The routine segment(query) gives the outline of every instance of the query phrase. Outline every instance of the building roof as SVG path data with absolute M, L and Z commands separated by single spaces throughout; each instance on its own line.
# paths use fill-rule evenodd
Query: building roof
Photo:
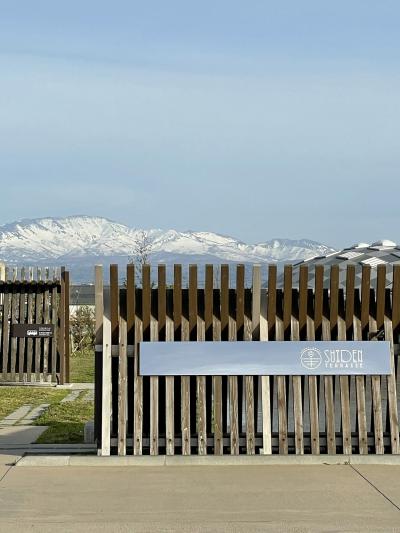
M 293 265 L 293 285 L 296 286 L 299 282 L 299 277 L 300 265 L 307 265 L 309 268 L 309 287 L 313 288 L 315 280 L 314 270 L 316 265 L 322 265 L 325 267 L 324 276 L 324 287 L 329 288 L 330 272 L 331 265 L 339 265 L 339 283 L 344 288 L 346 281 L 346 272 L 347 266 L 351 264 L 355 266 L 356 274 L 356 287 L 360 287 L 361 283 L 362 269 L 363 265 L 371 265 L 371 287 L 375 287 L 377 274 L 377 266 L 382 264 L 386 266 L 386 285 L 391 287 L 392 281 L 393 264 L 400 264 L 400 246 L 389 240 L 381 240 L 371 244 L 363 243 L 354 244 L 353 246 L 324 256 L 314 257 L 300 262 Z M 283 285 L 283 275 L 281 275 L 278 281 L 279 285 Z

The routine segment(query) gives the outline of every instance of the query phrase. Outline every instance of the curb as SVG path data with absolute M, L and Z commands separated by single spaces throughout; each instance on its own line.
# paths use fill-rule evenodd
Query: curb
M 58 467 L 62 466 L 91 467 L 151 467 L 170 466 L 174 467 L 181 466 L 280 466 L 351 465 L 395 465 L 400 466 L 400 455 L 364 456 L 350 455 L 288 456 L 222 456 L 218 457 L 214 456 L 110 456 L 103 457 L 90 455 L 86 456 L 72 455 L 26 455 L 16 463 L 16 467 Z

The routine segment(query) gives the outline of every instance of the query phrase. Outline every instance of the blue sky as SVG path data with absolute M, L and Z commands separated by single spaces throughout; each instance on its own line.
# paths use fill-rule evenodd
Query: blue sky
M 398 1 L 231 1 L 219 0 L 198 2 L 176 1 L 30 1 L 0 2 L 0 224 L 27 217 L 81 214 L 103 215 L 132 226 L 208 230 L 225 233 L 255 243 L 274 237 L 310 238 L 338 246 L 387 237 L 400 243 L 399 207 L 400 177 L 400 5 Z

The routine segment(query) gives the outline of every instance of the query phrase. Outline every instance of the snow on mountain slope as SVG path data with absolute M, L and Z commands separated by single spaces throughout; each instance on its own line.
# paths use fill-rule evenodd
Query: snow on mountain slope
M 47 263 L 69 264 L 92 263 L 106 261 L 116 257 L 126 257 L 132 254 L 134 241 L 140 236 L 141 230 L 128 227 L 101 217 L 79 216 L 73 216 L 62 218 L 45 218 L 20 221 L 0 226 L 0 259 L 10 263 L 26 264 Z M 231 237 L 208 232 L 200 232 L 152 229 L 147 231 L 152 244 L 152 255 L 154 260 L 171 262 L 173 260 L 185 263 L 197 261 L 201 258 L 209 262 L 243 262 L 247 263 L 292 261 L 330 253 L 335 250 L 323 244 L 308 240 L 274 239 L 260 244 L 247 244 Z

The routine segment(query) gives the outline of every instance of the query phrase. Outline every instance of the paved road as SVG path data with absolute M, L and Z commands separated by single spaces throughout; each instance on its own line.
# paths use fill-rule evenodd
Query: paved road
M 289 466 L 228 466 L 74 467 L 12 467 L 13 457 L 0 454 L 0 532 L 28 531 L 41 532 L 103 532 L 107 531 L 132 532 L 211 532 L 288 531 L 297 533 L 311 531 L 374 531 L 400 531 L 400 466 L 345 465 Z

